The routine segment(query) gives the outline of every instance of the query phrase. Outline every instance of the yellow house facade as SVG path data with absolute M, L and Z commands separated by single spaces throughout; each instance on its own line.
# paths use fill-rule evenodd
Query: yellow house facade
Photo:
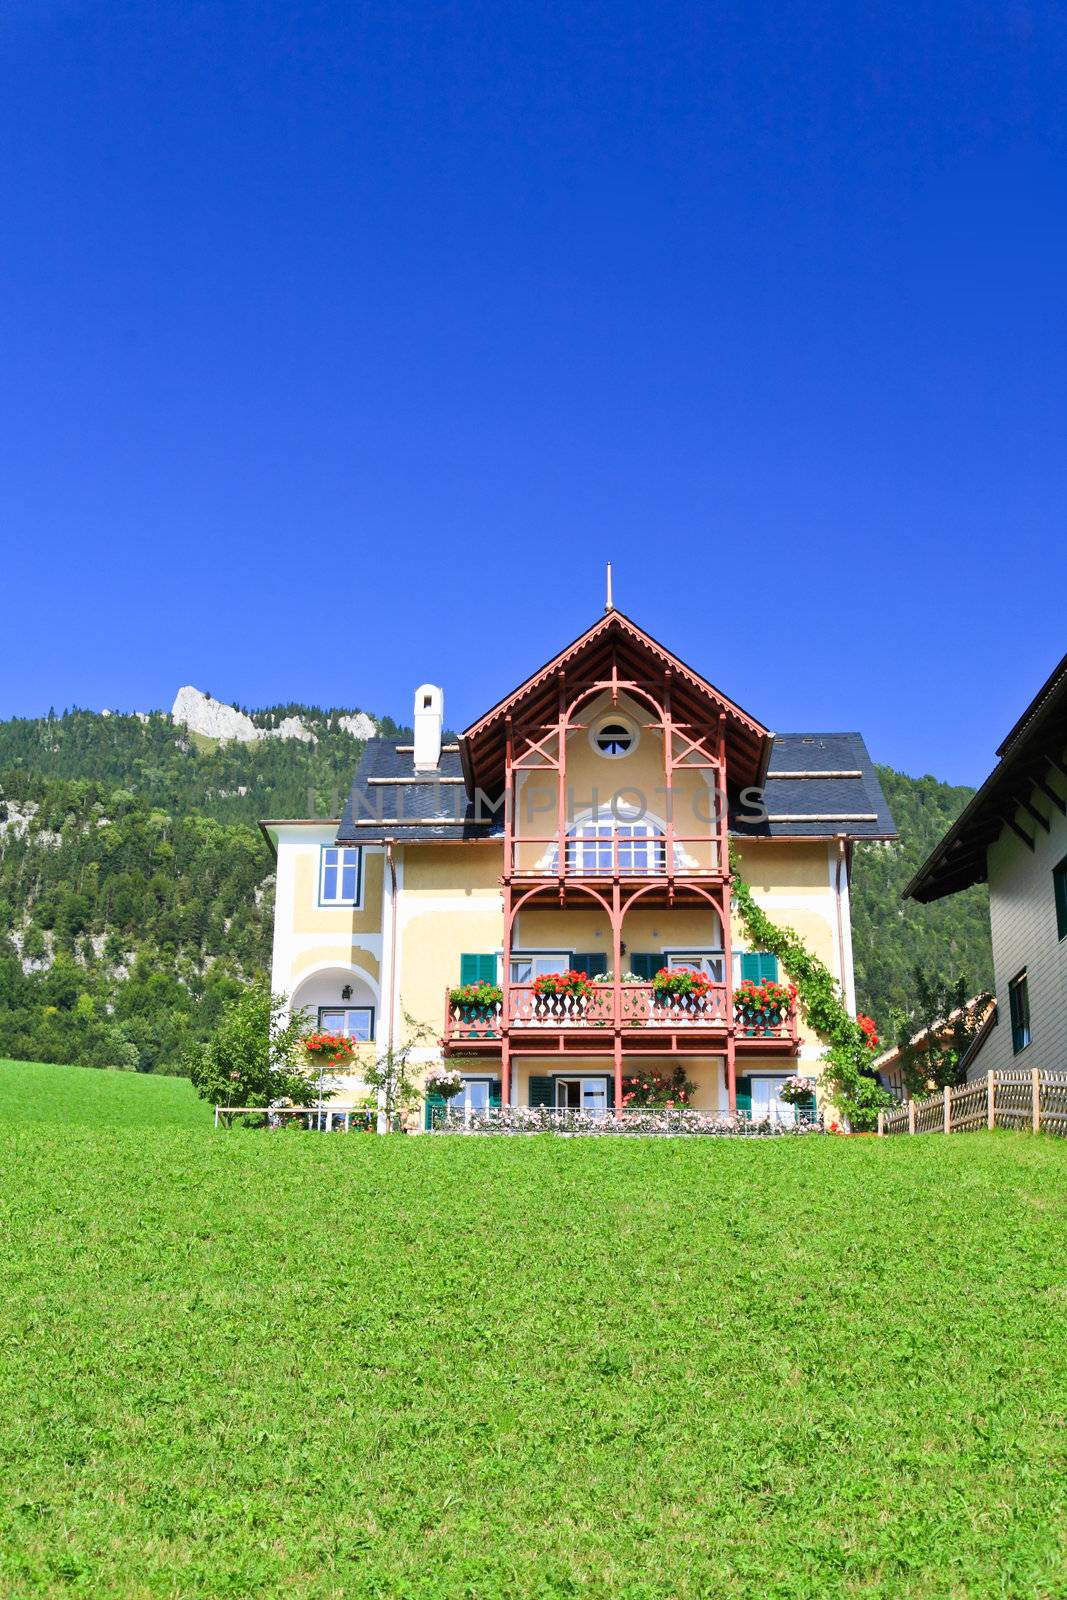
M 731 903 L 731 856 L 770 918 L 795 930 L 836 976 L 847 1005 L 856 1012 L 848 889 L 854 840 L 894 837 L 893 823 L 859 734 L 774 734 L 621 613 L 612 610 L 451 742 L 443 738 L 443 691 L 429 683 L 416 690 L 413 741 L 370 740 L 341 818 L 272 820 L 262 824 L 278 857 L 272 986 L 318 1025 L 351 1034 L 363 1059 L 419 1038 L 411 1056 L 420 1070 L 446 1062 L 462 1077 L 450 1114 L 461 1120 L 500 1105 L 620 1115 L 650 1078 L 681 1085 L 692 1108 L 729 1115 L 788 1119 L 796 1113 L 779 1095 L 787 1077 L 809 1079 L 813 1106 L 823 1110 L 819 1041 L 782 995 L 788 979 L 769 953 L 753 949 Z M 361 1103 L 367 1091 L 357 1062 L 331 1103 L 339 1108 Z M 754 992 L 777 997 L 777 1009 L 745 1005 Z M 431 1097 L 419 1125 L 431 1125 L 437 1098 Z

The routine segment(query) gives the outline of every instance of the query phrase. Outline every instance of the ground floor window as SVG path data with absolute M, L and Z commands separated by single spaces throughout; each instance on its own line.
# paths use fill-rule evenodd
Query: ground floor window
M 753 1075 L 751 1079 L 751 1108 L 753 1117 L 758 1120 L 767 1118 L 785 1124 L 792 1124 L 796 1119 L 796 1108 L 792 1103 L 782 1100 L 780 1092 L 790 1075 L 757 1077 Z
M 325 1008 L 319 1007 L 319 1029 L 343 1034 L 357 1041 L 366 1042 L 372 1041 L 374 1036 L 374 1007 L 339 1007 Z
M 607 1081 L 604 1077 L 557 1077 L 555 1081 L 555 1104 L 557 1109 L 581 1111 L 596 1115 L 606 1114 L 608 1104 Z

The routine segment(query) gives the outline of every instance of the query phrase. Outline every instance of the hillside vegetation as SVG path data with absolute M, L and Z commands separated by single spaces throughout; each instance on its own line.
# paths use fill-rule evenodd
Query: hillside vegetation
M 315 730 L 315 743 L 280 738 L 249 744 L 216 744 L 178 728 L 165 715 L 106 717 L 86 711 L 0 723 L 0 1053 L 17 1057 L 154 1070 L 179 1068 L 187 1041 L 208 1036 L 222 1002 L 249 976 L 268 969 L 273 902 L 272 860 L 255 821 L 264 816 L 335 815 L 351 781 L 363 745 L 338 725 L 341 712 L 290 705 L 251 714 L 266 727 L 295 715 Z M 892 1007 L 908 1007 L 913 963 L 952 976 L 963 971 L 975 990 L 991 980 L 985 890 L 979 889 L 927 908 L 899 901 L 900 888 L 972 792 L 881 769 L 882 779 L 903 839 L 900 846 L 860 846 L 856 851 L 853 906 L 859 1001 L 886 1033 Z M 401 731 L 378 719 L 387 735 Z
M 115 1108 L 100 1103 L 101 1125 L 26 1124 L 27 1084 L 0 1068 L 0 1324 L 4 1470 L 0 1477 L 0 1593 L 15 1595 L 380 1597 L 695 1600 L 705 1597 L 999 1597 L 1061 1594 L 1064 1568 L 1062 1418 L 1067 1407 L 1067 1306 L 1062 1289 L 1067 1143 L 1018 1135 L 759 1142 L 403 1139 L 184 1130 L 168 1121 L 116 1127 Z M 93 1077 L 135 1091 L 189 1088 L 81 1072 L 76 1092 Z M 29 1090 L 47 1096 L 48 1068 L 34 1068 Z

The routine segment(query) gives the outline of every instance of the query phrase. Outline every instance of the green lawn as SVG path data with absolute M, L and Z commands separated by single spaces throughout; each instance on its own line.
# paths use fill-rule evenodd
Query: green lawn
M 1063 1423 L 1067 1407 L 1067 1143 L 1013 1134 L 767 1143 L 391 1138 L 210 1131 L 145 1108 L 181 1105 L 182 1084 L 34 1067 L 73 1097 L 129 1093 L 139 1109 L 114 1127 L 116 1102 L 99 1098 L 103 1126 L 84 1116 L 29 1118 L 27 1090 L 0 1106 L 0 1341 L 0 1594 L 144 1596 L 601 1597 L 622 1600 L 811 1596 L 1045 1597 L 1065 1595 Z
M 15 1123 L 123 1128 L 158 1127 L 205 1128 L 212 1124 L 213 1110 L 200 1101 L 186 1079 L 65 1066 L 0 1060 L 0 1125 Z

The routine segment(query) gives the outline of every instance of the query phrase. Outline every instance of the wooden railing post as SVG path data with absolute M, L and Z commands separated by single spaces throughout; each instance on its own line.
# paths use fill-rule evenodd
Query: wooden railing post
M 951 1132 L 951 1088 L 946 1084 L 943 1094 L 943 1130 L 946 1135 Z
M 916 1108 L 914 1099 L 910 1099 L 908 1103 L 908 1126 L 909 1134 L 914 1134 L 916 1131 Z
M 987 1129 L 992 1130 L 995 1125 L 995 1074 L 993 1070 L 989 1070 L 986 1075 L 987 1085 Z
M 1032 1093 L 1032 1128 L 1035 1133 L 1040 1132 L 1041 1105 L 1040 1098 L 1041 1089 L 1040 1082 L 1040 1069 L 1035 1067 L 1031 1071 Z
M 885 1132 L 884 1124 L 885 1120 L 885 1114 L 883 1110 L 878 1110 L 877 1133 L 879 1137 L 883 1137 Z

